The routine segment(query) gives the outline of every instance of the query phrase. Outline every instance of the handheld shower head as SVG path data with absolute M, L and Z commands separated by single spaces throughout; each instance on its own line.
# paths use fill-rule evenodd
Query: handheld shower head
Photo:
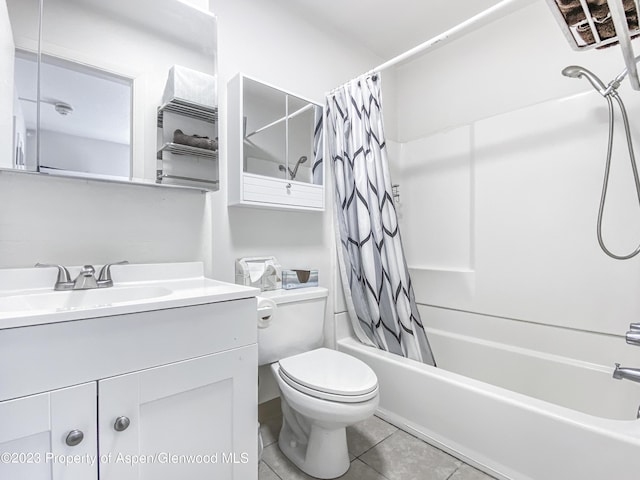
M 572 78 L 578 78 L 585 77 L 598 92 L 604 96 L 608 93 L 607 88 L 605 85 L 597 76 L 587 69 L 580 66 L 572 65 L 564 68 L 562 71 L 562 75 Z
M 295 179 L 296 176 L 298 171 L 299 166 L 307 161 L 307 156 L 301 156 L 296 163 L 292 174 L 292 179 Z
M 292 171 L 290 167 L 285 167 L 285 165 L 279 165 L 279 170 L 282 171 L 288 171 L 288 172 L 290 176 L 291 180 L 294 180 L 297 174 L 300 164 L 305 163 L 307 160 L 307 156 L 301 156 L 296 163 L 293 170 Z

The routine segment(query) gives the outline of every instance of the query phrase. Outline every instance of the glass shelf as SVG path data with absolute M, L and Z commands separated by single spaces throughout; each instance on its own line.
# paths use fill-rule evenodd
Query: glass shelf
M 158 152 L 157 157 L 158 161 L 162 159 L 162 153 L 166 152 L 179 155 L 187 155 L 217 159 L 218 157 L 218 150 L 213 150 L 205 149 L 174 143 L 165 143 Z
M 163 128 L 164 112 L 174 113 L 204 121 L 213 124 L 217 124 L 218 114 L 218 107 L 210 107 L 178 99 L 173 99 L 158 108 L 157 123 L 158 128 Z

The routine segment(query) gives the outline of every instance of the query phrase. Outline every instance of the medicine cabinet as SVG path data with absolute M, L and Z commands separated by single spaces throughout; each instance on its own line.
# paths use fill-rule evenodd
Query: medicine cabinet
M 323 145 L 323 107 L 319 104 L 239 73 L 228 83 L 228 198 L 230 206 L 247 206 L 267 208 L 318 211 L 324 210 Z

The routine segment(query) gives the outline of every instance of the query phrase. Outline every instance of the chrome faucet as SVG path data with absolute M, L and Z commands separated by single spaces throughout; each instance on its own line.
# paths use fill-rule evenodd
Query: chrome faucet
M 58 276 L 53 289 L 57 291 L 82 290 L 100 288 L 105 288 L 113 286 L 113 281 L 111 277 L 110 266 L 117 265 L 129 264 L 128 260 L 120 262 L 104 265 L 100 271 L 97 280 L 95 276 L 95 268 L 91 265 L 84 265 L 79 274 L 74 280 L 71 280 L 69 271 L 62 265 L 36 263 L 35 267 L 47 267 L 58 268 Z
M 613 375 L 613 379 L 626 379 L 640 383 L 640 368 L 634 368 L 620 367 L 620 363 L 616 363 Z M 631 323 L 629 328 L 631 329 L 625 334 L 626 343 L 632 345 L 640 346 L 640 323 Z M 640 409 L 638 413 L 638 418 L 640 418 Z
M 613 375 L 613 379 L 625 379 L 640 383 L 640 369 L 634 368 L 620 367 L 620 363 L 615 363 L 615 369 Z
M 78 276 L 75 278 L 74 283 L 73 290 L 80 290 L 93 289 L 98 288 L 97 282 L 95 276 L 95 268 L 91 265 L 84 265 L 81 270 Z

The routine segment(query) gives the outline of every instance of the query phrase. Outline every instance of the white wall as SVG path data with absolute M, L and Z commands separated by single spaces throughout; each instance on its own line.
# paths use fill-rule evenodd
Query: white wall
M 206 224 L 204 196 L 202 192 L 126 184 L 113 184 L 96 181 L 67 178 L 55 178 L 44 175 L 0 171 L 0 267 L 29 267 L 38 262 L 69 265 L 100 264 L 126 259 L 134 263 L 202 260 L 203 256 L 204 225 Z
M 397 70 L 398 137 L 401 143 L 401 226 L 418 301 L 422 304 L 606 334 L 623 335 L 629 324 L 640 318 L 640 257 L 623 263 L 609 258 L 598 248 L 595 232 L 607 137 L 606 103 L 585 80 L 564 78 L 559 71 L 573 63 L 586 66 L 608 81 L 624 67 L 619 47 L 587 52 L 574 52 L 569 47 L 544 2 L 538 2 L 457 41 L 436 50 Z M 614 251 L 627 253 L 640 243 L 640 211 L 633 188 L 623 135 L 618 128 L 609 202 L 605 215 L 605 238 Z M 625 84 L 620 90 L 630 112 L 636 146 L 640 144 L 640 97 Z M 422 311 L 429 325 L 429 308 Z M 628 348 L 621 338 L 619 348 Z
M 398 140 L 402 142 L 419 138 L 427 134 L 469 123 L 475 120 L 554 98 L 558 98 L 590 88 L 586 83 L 564 77 L 560 73 L 565 66 L 573 64 L 584 65 L 608 81 L 621 71 L 624 65 L 619 47 L 577 52 L 571 49 L 545 2 L 540 0 L 450 43 L 431 51 L 396 69 Z M 640 48 L 640 40 L 634 40 L 635 49 Z

